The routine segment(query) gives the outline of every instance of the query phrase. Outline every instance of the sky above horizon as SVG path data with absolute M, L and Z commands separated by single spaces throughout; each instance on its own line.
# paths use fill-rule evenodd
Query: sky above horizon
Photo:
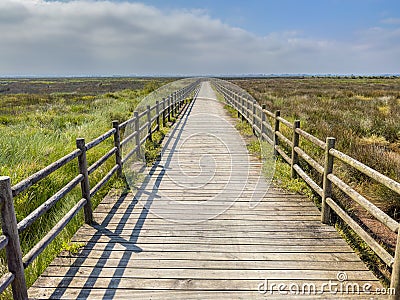
M 141 75 L 298 74 L 400 74 L 400 0 L 281 0 L 277 1 L 257 0 L 240 1 L 236 0 L 201 0 L 183 1 L 151 0 L 143 1 L 97 0 L 56 1 L 34 0 L 0 0 L 0 76 L 46 76 Z

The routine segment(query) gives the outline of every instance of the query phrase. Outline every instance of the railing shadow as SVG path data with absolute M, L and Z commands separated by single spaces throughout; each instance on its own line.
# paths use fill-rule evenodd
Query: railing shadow
M 92 289 L 101 278 L 101 274 L 116 245 L 120 245 L 125 248 L 124 252 L 120 258 L 118 265 L 115 269 L 104 295 L 102 299 L 111 299 L 115 297 L 116 289 L 120 283 L 128 263 L 134 253 L 139 253 L 144 250 L 135 245 L 140 235 L 143 225 L 146 220 L 153 201 L 158 198 L 158 191 L 159 185 L 172 159 L 173 153 L 176 148 L 193 106 L 195 99 L 181 111 L 182 117 L 178 119 L 169 136 L 165 141 L 161 156 L 165 153 L 165 148 L 172 147 L 167 157 L 163 157 L 164 164 L 162 167 L 159 160 L 153 165 L 145 179 L 140 185 L 137 192 L 127 207 L 114 231 L 107 228 L 110 224 L 114 216 L 114 212 L 120 211 L 120 207 L 124 202 L 129 201 L 126 194 L 122 194 L 114 204 L 109 213 L 100 224 L 95 222 L 91 225 L 97 232 L 88 240 L 86 245 L 65 274 L 50 298 L 59 298 L 63 296 L 72 283 L 74 279 L 78 274 L 79 270 L 90 256 L 91 252 L 95 250 L 96 243 L 100 241 L 101 237 L 106 236 L 110 238 L 102 252 L 91 272 L 86 279 L 82 278 L 85 282 L 76 298 L 83 299 L 89 297 Z M 126 222 L 132 214 L 135 209 L 141 209 L 139 216 L 133 230 L 129 233 L 130 239 L 121 238 L 121 234 L 126 225 Z M 143 197 L 148 197 L 145 202 L 139 203 L 139 200 Z M 163 169 L 155 175 L 156 168 Z

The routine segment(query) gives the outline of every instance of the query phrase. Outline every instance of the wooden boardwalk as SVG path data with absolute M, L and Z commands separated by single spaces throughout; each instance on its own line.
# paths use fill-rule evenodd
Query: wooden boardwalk
M 29 290 L 29 297 L 37 299 L 210 299 L 222 298 L 231 299 L 287 299 L 289 286 L 298 286 L 314 284 L 318 292 L 323 284 L 340 283 L 336 277 L 347 278 L 347 282 L 361 286 L 370 283 L 372 291 L 381 286 L 379 282 L 332 227 L 320 223 L 320 213 L 313 203 L 303 196 L 285 193 L 273 187 L 268 190 L 266 184 L 257 184 L 261 166 L 257 159 L 249 155 L 244 142 L 234 127 L 234 121 L 225 111 L 222 103 L 217 101 L 209 83 L 205 81 L 196 100 L 192 102 L 165 139 L 161 159 L 149 172 L 145 180 L 130 194 L 107 196 L 95 211 L 96 224 L 83 226 L 74 237 L 74 241 L 83 242 L 87 245 L 76 255 L 62 253 L 48 268 Z M 328 292 L 320 295 L 297 295 L 296 298 L 357 298 L 353 293 L 332 294 Z M 286 293 L 278 291 L 278 284 L 286 284 Z M 268 287 L 274 289 L 263 295 L 259 291 Z M 376 297 L 363 294 L 361 299 Z M 255 199 L 262 199 L 254 208 Z

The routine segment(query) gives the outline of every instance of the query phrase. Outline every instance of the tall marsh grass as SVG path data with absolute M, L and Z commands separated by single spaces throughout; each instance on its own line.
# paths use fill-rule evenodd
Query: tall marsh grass
M 142 90 L 126 90 L 100 95 L 84 95 L 64 93 L 38 95 L 28 94 L 22 94 L 0 95 L 0 174 L 10 176 L 13 185 L 70 152 L 76 149 L 75 142 L 76 138 L 83 137 L 88 142 L 112 128 L 111 124 L 113 120 L 123 121 L 131 117 L 136 106 L 144 96 L 161 85 L 161 81 L 151 80 Z M 79 173 L 76 159 L 68 164 L 15 198 L 15 208 L 17 216 L 17 221 L 20 221 Z M 23 254 L 27 253 L 72 207 L 81 197 L 80 188 L 77 187 L 42 217 L 37 220 L 30 228 L 21 234 L 21 241 Z M 34 262 L 26 271 L 27 283 L 31 285 L 58 253 L 64 248 L 71 248 L 68 241 L 83 222 L 83 217 L 81 212 L 63 231 L 60 235 Z M 105 142 L 88 151 L 88 163 L 91 164 L 107 152 L 114 146 L 111 138 Z M 111 186 L 123 188 L 125 184 L 122 179 L 115 179 L 110 182 L 93 198 L 94 206 L 102 199 Z M 113 163 L 112 159 L 97 170 L 90 177 L 91 182 L 95 183 L 107 173 Z M 2 297 L 6 298 L 11 294 L 6 294 Z M 4 264 L 4 253 L 1 258 Z M 6 271 L 4 265 L 1 270 Z
M 281 115 L 292 123 L 296 119 L 301 120 L 301 128 L 323 140 L 330 135 L 336 138 L 336 148 L 393 179 L 400 182 L 400 78 L 272 78 L 270 79 L 258 79 L 232 80 L 237 84 L 251 93 L 261 104 L 265 104 L 270 111 L 281 110 Z M 339 177 L 396 220 L 400 221 L 400 196 L 354 169 L 335 160 L 335 172 Z M 347 211 L 373 236 L 390 252 L 394 251 L 397 236 L 336 188 L 334 188 L 334 196 Z M 300 139 L 300 146 L 323 166 L 324 153 L 307 141 Z M 300 160 L 301 167 L 321 186 L 322 180 L 321 176 L 310 168 L 304 161 Z M 293 131 L 281 125 L 282 133 L 291 139 Z
M 265 104 L 270 111 L 280 110 L 283 117 L 291 121 L 297 119 L 301 120 L 301 127 L 305 130 L 323 140 L 330 135 L 336 138 L 336 148 L 384 174 L 400 182 L 400 78 L 303 78 L 299 79 L 279 78 L 277 79 L 256 79 L 236 80 L 232 81 L 250 92 L 261 104 Z M 369 188 L 367 192 L 372 200 L 387 212 L 391 212 L 396 219 L 400 219 L 398 212 L 400 207 L 400 197 L 384 191 L 380 188 L 374 189 Z M 364 190 L 366 186 L 365 181 L 373 185 L 375 184 L 350 167 L 343 167 L 341 175 L 357 185 L 359 189 Z M 321 158 L 322 153 L 316 153 L 317 158 Z M 312 151 L 311 147 L 307 150 Z

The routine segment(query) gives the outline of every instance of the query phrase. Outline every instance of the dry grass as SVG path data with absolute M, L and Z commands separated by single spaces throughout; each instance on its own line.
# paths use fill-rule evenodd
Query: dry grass
M 395 180 L 400 182 L 400 78 L 272 78 L 268 79 L 239 79 L 231 81 L 245 89 L 261 104 L 266 104 L 269 111 L 281 110 L 281 116 L 290 121 L 297 119 L 301 121 L 301 128 L 323 140 L 330 135 L 336 138 L 336 148 Z M 400 196 L 352 168 L 336 161 L 335 166 L 335 173 L 346 182 L 396 220 L 400 221 Z M 358 222 L 390 252 L 393 253 L 397 236 L 336 188 L 333 195 Z M 370 256 L 365 260 L 374 265 L 383 278 L 388 276 L 387 268 L 378 258 L 362 251 L 363 255 Z M 309 143 L 301 139 L 301 147 L 322 164 L 324 152 L 319 151 Z M 307 171 L 317 183 L 321 184 L 321 177 L 304 162 L 300 162 L 303 169 Z M 291 138 L 291 130 L 281 126 L 283 134 Z
M 258 79 L 234 80 L 232 81 L 248 91 L 262 104 L 266 104 L 270 111 L 281 110 L 282 116 L 290 120 L 300 119 L 302 128 L 323 140 L 329 136 L 335 136 L 337 148 L 369 166 L 400 182 L 400 78 L 355 78 L 316 78 L 294 79 L 281 78 L 279 79 Z M 400 198 L 393 195 L 388 199 L 386 194 L 382 197 L 381 191 L 375 195 L 371 195 L 385 211 L 391 211 L 395 207 L 400 207 Z M 357 172 L 348 168 L 346 172 L 348 179 L 359 184 L 365 183 L 366 178 Z

